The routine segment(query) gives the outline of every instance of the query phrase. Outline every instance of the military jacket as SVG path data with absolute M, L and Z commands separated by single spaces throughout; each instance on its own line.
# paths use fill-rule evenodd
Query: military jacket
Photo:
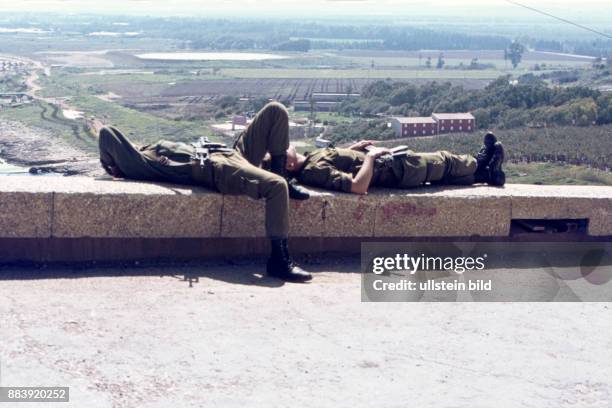
M 304 184 L 327 189 L 346 192 L 351 192 L 352 181 L 354 176 L 358 173 L 365 159 L 365 153 L 347 148 L 337 148 L 330 147 L 322 149 L 318 149 L 306 155 L 306 160 L 301 170 L 297 176 L 298 181 Z M 371 184 L 375 185 L 393 187 L 396 183 L 396 178 L 392 168 L 390 167 L 375 166 L 374 173 Z
M 158 141 L 158 142 L 138 148 L 139 152 L 147 159 L 146 162 L 150 168 L 160 176 L 169 181 L 181 183 L 190 183 L 192 179 L 194 147 L 186 143 L 174 142 L 163 140 Z M 166 157 L 169 161 L 165 164 L 161 164 L 159 161 L 162 157 Z
M 194 153 L 194 146 L 184 143 L 161 140 L 155 143 L 138 148 L 142 153 L 153 159 L 157 159 L 161 156 L 166 156 L 169 160 L 177 162 L 186 163 L 190 162 Z

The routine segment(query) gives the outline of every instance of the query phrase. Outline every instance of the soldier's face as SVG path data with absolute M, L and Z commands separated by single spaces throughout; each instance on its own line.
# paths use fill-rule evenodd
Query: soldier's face
M 295 147 L 291 146 L 287 149 L 287 156 L 286 169 L 290 171 L 294 171 L 297 167 L 297 153 L 295 149 Z

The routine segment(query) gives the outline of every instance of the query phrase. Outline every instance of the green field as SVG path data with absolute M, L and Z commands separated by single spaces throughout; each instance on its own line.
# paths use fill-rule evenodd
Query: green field
M 106 124 L 110 124 L 119 128 L 127 135 L 139 142 L 148 143 L 164 138 L 185 142 L 190 142 L 201 136 L 212 136 L 211 131 L 208 127 L 209 123 L 204 121 L 176 121 L 170 120 L 144 112 L 128 108 L 112 102 L 105 101 L 93 96 L 79 96 L 70 101 L 86 114 L 99 118 Z
M 509 163 L 504 167 L 506 174 L 508 183 L 529 184 L 556 185 L 605 185 L 612 186 L 612 173 L 582 166 L 565 165 L 554 163 Z
M 83 121 L 74 121 L 63 118 L 57 107 L 43 102 L 37 102 L 33 103 L 0 110 L 0 119 L 11 121 L 19 122 L 31 127 L 43 129 L 77 147 L 87 151 L 91 151 L 95 149 L 97 145 L 94 137 L 85 127 Z
M 389 69 L 297 69 L 247 68 L 242 69 L 230 68 L 220 70 L 220 75 L 231 78 L 276 78 L 280 79 L 297 78 L 303 78 L 307 79 L 316 78 L 336 79 L 359 78 L 385 79 L 387 78 L 400 79 L 495 79 L 501 75 L 500 71 L 494 70 L 443 70 L 431 69 L 427 70 Z
M 63 97 L 84 94 L 90 95 L 106 93 L 105 88 L 111 87 L 115 85 L 119 87 L 124 86 L 135 87 L 141 90 L 141 95 L 145 97 L 158 94 L 171 83 L 179 83 L 194 79 L 194 76 L 162 74 L 126 74 L 116 75 L 112 74 L 96 75 L 84 75 L 80 73 L 72 73 L 55 70 L 50 77 L 42 77 L 39 81 L 43 89 L 40 93 L 41 96 L 50 97 Z M 205 79 L 198 76 L 198 80 Z
M 314 112 L 314 119 L 319 122 L 327 122 L 342 123 L 351 122 L 355 119 L 349 116 L 345 116 L 337 113 L 331 112 Z M 310 117 L 310 112 L 302 111 L 296 112 L 290 109 L 289 113 L 290 119 L 299 118 Z

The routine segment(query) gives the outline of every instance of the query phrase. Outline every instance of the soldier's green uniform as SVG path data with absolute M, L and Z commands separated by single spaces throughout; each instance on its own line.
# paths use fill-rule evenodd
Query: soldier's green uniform
M 396 157 L 390 166 L 384 166 L 377 162 L 370 185 L 391 188 L 411 188 L 420 186 L 427 182 L 435 184 L 473 184 L 475 180 L 474 175 L 477 168 L 477 162 L 474 157 L 467 155 L 458 155 L 443 151 L 431 153 L 416 153 L 409 150 L 405 156 Z M 306 160 L 302 168 L 296 175 L 297 179 L 304 184 L 338 191 L 351 192 L 352 179 L 359 171 L 366 155 L 364 152 L 350 149 L 329 147 L 322 149 L 318 149 L 306 155 Z
M 271 238 L 288 238 L 288 216 L 289 206 L 288 187 L 284 178 L 259 167 L 266 153 L 273 155 L 284 154 L 289 146 L 287 112 L 283 105 L 276 103 L 271 103 L 259 112 L 247 129 L 238 139 L 232 152 L 214 152 L 202 167 L 199 162 L 192 159 L 194 147 L 188 144 L 164 141 L 141 147 L 134 146 L 123 134 L 113 127 L 103 128 L 100 132 L 99 144 L 101 163 L 115 165 L 127 178 L 140 180 L 163 181 L 187 184 L 196 184 L 214 189 L 224 194 L 237 195 L 246 195 L 255 199 L 266 198 L 266 233 Z M 159 161 L 163 156 L 169 159 L 165 165 Z

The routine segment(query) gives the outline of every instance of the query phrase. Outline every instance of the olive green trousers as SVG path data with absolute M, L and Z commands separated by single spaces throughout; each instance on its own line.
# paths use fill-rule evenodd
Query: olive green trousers
M 275 155 L 285 154 L 289 144 L 289 127 L 288 114 L 284 106 L 279 103 L 273 102 L 266 105 L 256 116 L 250 125 L 238 138 L 235 144 L 235 152 L 227 154 L 221 153 L 213 154 L 210 160 L 213 166 L 214 187 L 223 194 L 238 195 L 246 195 L 255 199 L 266 199 L 265 214 L 266 235 L 271 238 L 284 238 L 288 237 L 289 221 L 289 202 L 287 182 L 283 177 L 260 168 L 262 162 L 266 154 Z
M 459 155 L 451 153 L 447 151 L 440 151 L 429 153 L 417 153 L 409 151 L 407 155 L 403 158 L 394 163 L 394 171 L 396 176 L 393 187 L 400 188 L 411 188 L 421 186 L 428 181 L 433 184 L 458 185 L 470 185 L 474 183 L 474 175 L 476 171 L 477 165 L 476 159 L 472 156 L 468 155 Z
M 196 184 L 215 189 L 224 194 L 235 195 L 246 195 L 255 199 L 265 198 L 266 234 L 271 238 L 284 238 L 288 237 L 289 219 L 289 203 L 287 182 L 284 178 L 259 167 L 266 153 L 273 155 L 285 154 L 289 144 L 289 128 L 287 111 L 283 105 L 272 102 L 263 108 L 237 140 L 234 151 L 213 153 L 208 161 L 203 165 L 189 157 L 194 147 L 183 143 L 173 143 L 162 141 L 154 145 L 139 148 L 131 143 L 118 129 L 110 127 L 101 129 L 99 138 L 100 156 L 102 164 L 117 166 L 126 178 L 142 180 L 174 182 L 189 184 Z M 166 164 L 160 161 L 158 156 L 164 156 L 170 159 Z M 166 150 L 173 150 L 169 155 Z

